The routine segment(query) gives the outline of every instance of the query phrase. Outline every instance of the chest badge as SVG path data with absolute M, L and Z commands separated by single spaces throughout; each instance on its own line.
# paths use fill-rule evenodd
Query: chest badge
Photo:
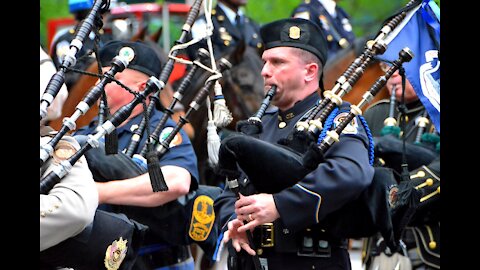
M 104 261 L 104 264 L 107 270 L 118 270 L 125 257 L 127 252 L 127 246 L 128 240 L 124 240 L 121 236 L 118 240 L 116 240 L 107 248 Z

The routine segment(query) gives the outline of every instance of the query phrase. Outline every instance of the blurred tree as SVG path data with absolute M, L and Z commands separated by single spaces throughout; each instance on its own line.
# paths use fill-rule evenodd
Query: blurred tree
M 40 3 L 40 42 L 46 49 L 47 42 L 47 38 L 46 33 L 48 19 L 52 19 L 57 18 L 73 17 L 69 12 L 68 4 L 68 0 L 41 0 Z
M 375 35 L 380 29 L 381 23 L 395 12 L 406 4 L 408 0 L 395 1 L 375 0 L 339 0 L 338 5 L 344 8 L 351 17 L 351 22 L 356 36 Z M 279 19 L 289 17 L 292 11 L 302 0 L 270 0 L 266 1 L 250 0 L 246 7 L 246 13 L 251 17 L 261 24 L 267 23 Z M 41 0 L 40 31 L 41 43 L 46 45 L 46 24 L 49 19 L 67 17 L 71 16 L 68 10 L 68 0 Z M 165 2 L 162 0 L 154 1 L 160 3 Z M 435 1 L 440 7 L 440 0 Z M 152 0 L 146 0 L 143 2 L 152 2 Z

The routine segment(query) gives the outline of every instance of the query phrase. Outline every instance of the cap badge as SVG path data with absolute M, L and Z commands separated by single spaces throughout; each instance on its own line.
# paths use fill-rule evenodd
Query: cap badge
M 289 28 L 289 37 L 292 39 L 298 39 L 300 38 L 300 34 L 301 30 L 298 26 L 293 26 Z
M 118 240 L 116 240 L 110 245 L 108 247 L 105 254 L 104 264 L 107 270 L 118 270 L 125 257 L 127 252 L 127 246 L 128 240 L 124 240 L 121 236 Z
M 120 49 L 119 54 L 121 57 L 127 58 L 130 63 L 132 61 L 135 55 L 135 53 L 133 49 L 129 47 L 123 47 L 124 48 Z

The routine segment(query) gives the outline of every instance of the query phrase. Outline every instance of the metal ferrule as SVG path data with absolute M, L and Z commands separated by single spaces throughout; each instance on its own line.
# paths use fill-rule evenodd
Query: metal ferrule
M 80 110 L 82 114 L 84 114 L 90 109 L 89 105 L 85 102 L 84 101 L 80 101 L 76 107 L 76 110 Z
M 198 110 L 200 106 L 196 101 L 192 101 L 190 104 L 190 107 L 197 111 Z
M 59 178 L 63 178 L 72 168 L 73 167 L 68 160 L 63 160 L 61 163 L 53 168 L 52 172 L 56 174 Z
M 48 102 L 50 105 L 54 99 L 54 96 L 49 93 L 44 93 L 42 96 L 42 100 Z
M 50 155 L 53 151 L 53 149 L 51 145 L 50 144 L 46 144 L 42 146 L 41 145 L 40 152 L 40 158 L 44 163 L 50 156 Z
M 167 150 L 162 144 L 158 144 L 156 148 L 156 152 L 157 151 L 159 155 L 163 155 Z
M 352 87 L 349 82 L 346 82 L 342 84 L 341 89 L 347 93 L 352 89 Z
M 131 140 L 137 142 L 140 140 L 140 135 L 139 134 L 136 134 L 132 135 L 132 136 Z
M 155 76 L 151 76 L 149 79 L 150 82 L 156 85 L 158 89 L 163 89 L 165 87 L 165 83 L 161 81 L 157 78 Z
M 119 60 L 117 61 L 120 61 L 123 65 L 125 69 L 128 65 L 130 61 L 129 61 L 127 57 L 123 57 L 123 56 L 118 55 L 114 57 L 113 61 Z
M 253 117 L 255 116 L 248 118 L 248 121 L 251 122 L 261 122 L 261 119 L 257 117 Z
M 71 41 L 70 46 L 70 51 L 72 51 L 72 46 L 73 46 L 78 50 L 76 51 L 80 51 L 83 46 L 83 43 L 78 39 L 75 38 Z M 74 55 L 77 53 L 75 52 L 72 54 Z
M 181 100 L 183 97 L 183 95 L 177 91 L 173 94 L 173 97 L 178 100 Z
M 83 113 L 79 110 L 76 110 L 72 116 L 71 115 L 71 119 L 75 122 L 82 114 Z
M 40 107 L 40 116 L 42 120 L 46 115 L 47 113 L 47 107 L 42 105 Z
M 96 135 L 100 133 L 99 131 L 95 136 L 91 134 L 88 135 L 87 143 L 93 148 L 98 148 L 99 146 L 99 141 Z
M 237 179 L 233 179 L 233 180 L 228 179 L 227 182 L 227 184 L 230 189 L 234 189 L 239 187 L 238 181 Z
M 101 127 L 109 134 L 115 130 L 115 127 L 112 122 L 108 120 L 109 121 L 104 122 Z
M 185 23 L 182 27 L 182 30 L 188 32 L 190 31 L 191 27 L 191 26 Z
M 70 130 L 74 130 L 76 128 L 76 124 L 74 119 L 73 121 L 72 118 L 67 118 L 67 117 L 63 119 L 63 123 L 61 123 L 65 126 Z

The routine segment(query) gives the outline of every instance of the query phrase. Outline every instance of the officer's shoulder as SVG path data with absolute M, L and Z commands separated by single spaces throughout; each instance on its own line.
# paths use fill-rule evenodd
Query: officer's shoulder
M 343 101 L 341 105 L 338 107 L 339 111 L 350 111 L 351 103 L 347 101 Z
M 276 107 L 270 107 L 272 108 L 268 108 L 265 112 L 265 115 L 272 115 L 278 112 L 278 108 Z
M 388 104 L 391 102 L 387 99 L 382 99 L 373 103 L 369 106 L 369 109 L 372 108 L 379 106 L 385 106 L 383 105 Z
M 56 33 L 52 39 L 51 44 L 54 44 L 59 41 L 63 39 L 68 36 L 72 36 L 73 35 L 74 31 L 74 27 L 68 27 L 60 30 Z M 73 30 L 73 33 L 72 32 Z

